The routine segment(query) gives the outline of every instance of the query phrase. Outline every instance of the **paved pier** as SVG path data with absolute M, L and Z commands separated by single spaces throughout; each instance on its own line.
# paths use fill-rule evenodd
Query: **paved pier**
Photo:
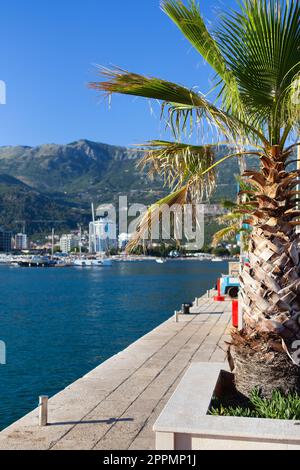
M 190 363 L 196 361 L 204 362 L 208 361 L 220 362 L 225 361 L 225 342 L 228 337 L 231 318 L 231 301 L 216 302 L 204 295 L 198 301 L 198 306 L 192 307 L 190 315 L 179 315 L 177 323 L 171 318 L 118 354 L 114 356 L 69 386 L 49 400 L 49 424 L 45 427 L 38 427 L 38 410 L 36 409 L 13 424 L 0 433 L 0 449 L 110 449 L 155 449 L 153 424 L 173 392 Z

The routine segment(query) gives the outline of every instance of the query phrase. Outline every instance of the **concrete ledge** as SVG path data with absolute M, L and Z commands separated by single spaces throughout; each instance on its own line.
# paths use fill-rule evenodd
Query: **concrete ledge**
M 222 394 L 227 383 L 232 374 L 225 370 L 224 363 L 192 363 L 179 385 L 152 428 L 156 434 L 156 450 L 163 450 L 238 449 L 300 449 L 300 421 L 250 418 L 211 416 L 207 414 L 208 409 L 213 395 Z

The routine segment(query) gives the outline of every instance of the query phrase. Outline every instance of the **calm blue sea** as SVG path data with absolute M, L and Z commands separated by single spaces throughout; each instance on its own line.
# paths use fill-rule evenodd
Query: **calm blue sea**
M 197 295 L 202 294 L 213 285 L 220 272 L 227 272 L 227 263 L 218 263 L 194 261 L 169 261 L 163 264 L 148 261 L 131 263 L 114 263 L 113 267 L 91 268 L 41 269 L 0 266 L 0 340 L 5 341 L 7 350 L 7 365 L 0 365 L 0 430 L 35 407 L 39 395 L 44 394 L 51 396 L 114 354 L 118 352 L 168 318 L 184 302 L 191 301 Z

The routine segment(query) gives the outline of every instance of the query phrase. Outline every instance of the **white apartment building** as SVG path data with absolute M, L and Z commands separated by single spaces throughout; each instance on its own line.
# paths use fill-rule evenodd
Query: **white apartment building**
M 117 248 L 118 244 L 117 235 L 117 227 L 115 222 L 111 220 L 107 217 L 100 217 L 93 222 L 90 222 L 89 227 L 89 251 L 92 253 L 102 253 L 112 248 Z
M 80 243 L 79 237 L 73 234 L 65 234 L 61 236 L 60 241 L 60 250 L 64 253 L 68 253 L 72 251 L 74 249 L 79 247 L 79 243 Z
M 15 249 L 18 250 L 25 250 L 29 247 L 28 246 L 27 234 L 23 233 L 19 233 L 15 235 Z

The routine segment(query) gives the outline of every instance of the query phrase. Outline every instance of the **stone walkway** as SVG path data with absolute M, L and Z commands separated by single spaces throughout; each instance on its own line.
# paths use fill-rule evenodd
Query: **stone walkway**
M 118 354 L 114 356 L 72 384 L 49 400 L 49 425 L 45 427 L 38 427 L 38 409 L 33 411 L 0 433 L 0 449 L 120 449 L 154 449 L 154 433 L 152 429 L 153 424 L 178 384 L 183 374 L 191 362 L 221 362 L 225 360 L 225 341 L 228 337 L 231 315 L 231 301 L 217 302 L 204 296 L 198 300 L 198 306 L 192 307 L 192 315 L 179 315 L 177 323 L 171 318 Z

